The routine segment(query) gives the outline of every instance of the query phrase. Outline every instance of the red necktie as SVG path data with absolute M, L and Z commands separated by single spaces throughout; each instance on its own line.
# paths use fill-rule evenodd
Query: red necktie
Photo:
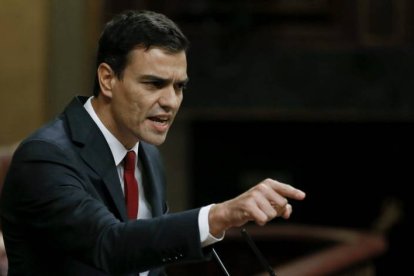
M 135 175 L 136 159 L 136 155 L 134 151 L 128 151 L 125 157 L 124 162 L 124 185 L 125 199 L 127 210 L 129 220 L 130 219 L 137 219 L 138 209 L 138 184 Z

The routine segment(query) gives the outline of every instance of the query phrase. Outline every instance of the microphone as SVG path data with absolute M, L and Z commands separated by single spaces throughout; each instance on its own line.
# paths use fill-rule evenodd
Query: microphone
M 258 249 L 253 240 L 245 228 L 241 228 L 241 233 L 244 238 L 253 252 L 256 257 L 259 261 L 263 267 L 269 274 L 271 276 L 276 276 L 276 275 L 273 269 L 270 265 L 266 260 L 260 250 Z
M 253 252 L 255 256 L 259 261 L 265 270 L 268 272 L 269 276 L 276 276 L 276 274 L 273 269 L 270 265 L 266 260 L 263 255 L 255 244 L 253 240 L 245 228 L 241 228 L 241 233 L 243 237 Z M 212 248 L 212 250 L 213 256 L 226 276 L 230 276 L 230 275 L 214 248 Z

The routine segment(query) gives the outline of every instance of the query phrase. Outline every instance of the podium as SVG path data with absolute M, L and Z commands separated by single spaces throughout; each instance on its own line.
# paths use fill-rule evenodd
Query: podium
M 361 230 L 321 226 L 290 224 L 275 224 L 263 226 L 249 225 L 245 227 L 252 238 L 278 276 L 357 275 L 375 275 L 374 259 L 384 253 L 387 247 L 387 242 L 383 235 Z M 240 276 L 246 275 L 264 276 L 268 274 L 254 255 L 240 233 L 240 229 L 229 229 L 223 241 L 215 245 L 216 250 L 230 274 Z M 218 264 L 211 260 L 210 262 L 173 266 L 168 269 L 169 275 L 224 275 Z

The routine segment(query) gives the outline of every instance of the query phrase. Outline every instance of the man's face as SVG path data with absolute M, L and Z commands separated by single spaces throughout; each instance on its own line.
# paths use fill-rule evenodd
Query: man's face
M 130 52 L 127 65 L 121 78 L 113 77 L 110 82 L 111 87 L 109 129 L 126 147 L 132 147 L 137 141 L 141 140 L 156 145 L 160 145 L 165 141 L 167 133 L 181 104 L 183 97 L 183 89 L 188 80 L 186 71 L 187 67 L 186 56 L 185 51 L 172 54 L 162 49 L 154 47 L 149 49 L 137 48 Z

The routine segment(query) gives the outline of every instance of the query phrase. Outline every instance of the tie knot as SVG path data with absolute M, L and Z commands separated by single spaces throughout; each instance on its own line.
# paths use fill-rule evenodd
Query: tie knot
M 136 162 L 136 155 L 134 151 L 128 151 L 125 157 L 124 162 L 124 170 L 129 171 L 133 171 L 135 170 Z

